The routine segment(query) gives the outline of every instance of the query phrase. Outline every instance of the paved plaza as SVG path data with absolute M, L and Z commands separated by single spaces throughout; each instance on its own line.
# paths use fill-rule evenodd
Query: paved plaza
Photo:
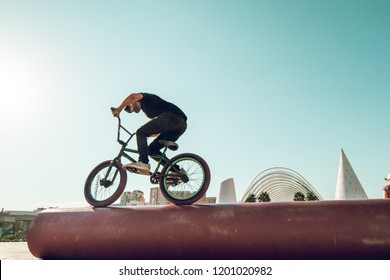
M 0 242 L 0 259 L 3 260 L 37 260 L 30 252 L 28 248 L 27 242 Z

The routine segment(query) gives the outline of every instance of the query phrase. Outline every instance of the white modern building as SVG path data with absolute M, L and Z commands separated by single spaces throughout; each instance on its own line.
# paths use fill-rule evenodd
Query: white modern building
M 322 196 L 314 188 L 305 178 L 298 173 L 290 169 L 282 167 L 274 167 L 266 170 L 260 173 L 251 183 L 241 200 L 241 202 L 245 202 L 249 196 L 259 197 L 262 192 L 266 192 L 270 197 L 271 201 L 277 202 L 290 201 L 294 201 L 294 195 L 299 192 L 305 195 L 309 193 L 314 194 L 319 200 L 323 200 Z M 366 193 L 343 150 L 341 149 L 339 161 L 338 177 L 337 178 L 335 198 L 337 200 L 355 200 L 368 199 Z
M 237 203 L 234 180 L 233 178 L 229 178 L 221 183 L 218 196 L 217 195 L 217 199 L 216 203 L 218 204 Z
M 259 174 L 252 182 L 246 191 L 244 195 L 241 200 L 241 202 L 245 202 L 250 195 L 257 197 L 263 192 L 267 192 L 270 197 L 271 201 L 276 202 L 282 202 L 293 201 L 296 193 L 299 192 L 306 196 L 309 193 L 314 194 L 319 200 L 323 200 L 322 196 L 318 193 L 312 185 L 302 176 L 298 173 L 290 169 L 282 167 L 274 167 L 266 170 Z
M 343 150 L 341 148 L 339 163 L 338 175 L 336 187 L 335 200 L 353 200 L 368 199 L 363 187 L 360 182 Z

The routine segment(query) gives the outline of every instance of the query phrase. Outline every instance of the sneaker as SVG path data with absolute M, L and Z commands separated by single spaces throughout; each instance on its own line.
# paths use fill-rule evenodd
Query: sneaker
M 136 169 L 140 174 L 149 175 L 150 173 L 150 164 L 144 163 L 139 161 L 137 162 L 123 165 L 123 168 L 128 169 Z

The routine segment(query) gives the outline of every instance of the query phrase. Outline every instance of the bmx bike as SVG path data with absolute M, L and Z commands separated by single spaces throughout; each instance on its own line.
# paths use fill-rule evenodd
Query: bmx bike
M 151 184 L 158 184 L 163 195 L 168 202 L 178 205 L 186 205 L 194 203 L 204 196 L 209 186 L 211 174 L 209 167 L 205 160 L 196 154 L 190 153 L 185 153 L 179 154 L 170 159 L 165 155 L 168 149 L 175 151 L 178 149 L 178 144 L 172 141 L 160 140 L 160 143 L 164 146 L 161 155 L 148 155 L 158 162 L 154 171 L 143 175 L 149 175 Z M 134 168 L 124 168 L 121 161 L 123 157 L 132 162 L 137 162 L 130 154 L 138 154 L 138 150 L 127 148 L 128 143 L 137 134 L 129 132 L 126 128 L 122 126 L 120 117 L 117 115 L 118 124 L 117 137 L 117 141 L 121 146 L 119 153 L 114 159 L 104 161 L 98 165 L 91 171 L 86 180 L 84 187 L 84 194 L 85 198 L 89 204 L 95 207 L 105 207 L 111 205 L 119 199 L 125 189 L 127 181 L 127 171 L 136 174 L 143 174 Z M 126 132 L 129 136 L 126 141 L 121 140 L 121 131 Z

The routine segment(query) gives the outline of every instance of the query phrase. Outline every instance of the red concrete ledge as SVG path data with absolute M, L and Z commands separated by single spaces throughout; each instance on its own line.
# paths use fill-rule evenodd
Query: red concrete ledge
M 379 200 L 299 202 L 219 205 L 161 206 L 152 206 L 144 207 L 60 209 L 45 211 L 39 214 L 33 222 L 27 238 L 30 251 L 36 257 L 44 259 L 211 259 L 328 259 L 390 259 L 390 200 Z

